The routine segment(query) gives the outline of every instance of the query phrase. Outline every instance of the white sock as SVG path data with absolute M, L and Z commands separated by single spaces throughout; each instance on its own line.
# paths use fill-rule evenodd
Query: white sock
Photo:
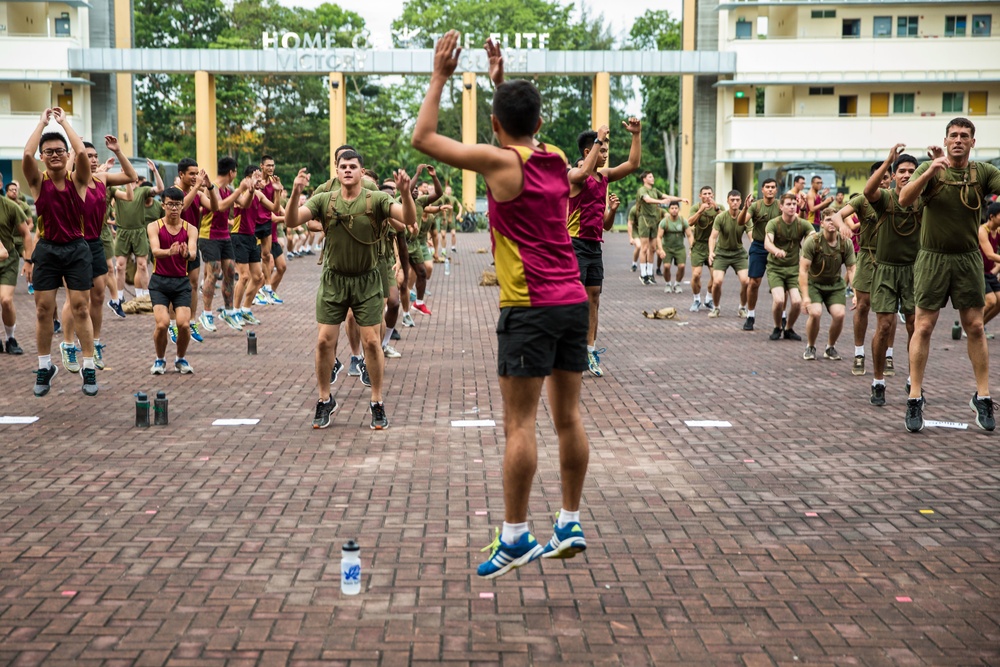
M 501 536 L 501 541 L 506 544 L 511 545 L 515 544 L 520 538 L 524 534 L 528 532 L 528 522 L 512 524 L 503 521 Z
M 38 369 L 43 370 L 48 369 L 51 365 L 51 355 L 38 355 Z
M 864 356 L 865 352 L 864 350 L 864 346 L 863 345 L 861 346 L 855 346 L 855 356 Z
M 632 267 L 636 267 L 637 266 L 637 262 L 633 261 L 631 265 Z
M 100 340 L 99 338 L 95 338 L 93 342 L 94 342 L 95 347 L 99 345 L 100 345 Z
M 94 357 L 83 357 L 82 362 L 82 368 L 87 369 L 96 369 Z
M 416 299 L 414 302 L 414 305 L 418 306 L 424 304 L 424 301 L 420 299 Z
M 907 383 L 908 383 L 912 384 L 912 380 L 911 376 L 908 376 L 907 379 Z
M 755 310 L 748 310 L 748 316 L 750 317 L 754 317 L 755 319 Z
M 561 528 L 563 528 L 571 522 L 575 522 L 579 523 L 580 515 L 579 510 L 571 512 L 561 508 L 557 520 L 557 525 Z
M 892 347 L 888 347 L 886 351 L 886 357 L 893 357 L 893 349 Z
M 873 386 L 885 386 L 885 380 L 874 379 L 872 385 Z
M 587 345 L 587 351 L 590 352 L 594 352 L 596 348 L 595 346 L 591 345 Z
M 977 398 L 981 400 L 985 400 L 987 401 L 991 400 L 991 397 L 989 395 L 983 396 L 978 395 L 978 392 L 977 394 Z
M 176 326 L 176 321 L 174 320 L 170 320 L 169 325 L 173 327 L 174 326 Z
M 646 271 L 645 267 L 645 263 L 641 263 L 637 266 L 639 267 L 640 277 L 645 277 L 646 275 L 645 271 Z
M 693 298 L 693 302 L 699 303 L 701 299 L 700 298 L 700 294 L 695 294 Z
M 787 311 L 783 310 L 782 313 L 781 317 L 784 319 L 787 319 Z
M 652 263 L 647 263 L 647 275 L 652 276 L 655 274 L 655 265 Z
M 385 347 L 389 345 L 391 341 L 391 336 L 394 330 L 394 328 L 387 327 L 385 336 L 382 343 L 382 346 Z
M 5 334 L 8 339 L 13 337 L 16 326 L 16 324 L 9 326 L 4 325 Z

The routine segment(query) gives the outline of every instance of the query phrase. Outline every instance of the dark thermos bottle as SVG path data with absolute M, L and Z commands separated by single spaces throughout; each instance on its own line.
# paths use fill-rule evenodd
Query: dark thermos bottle
M 154 425 L 168 425 L 168 401 L 165 392 L 161 391 L 158 391 L 154 403 Z
M 247 353 L 250 355 L 257 355 L 257 341 L 255 332 L 251 331 L 247 333 Z
M 962 336 L 962 328 L 959 321 L 955 321 L 952 330 L 952 339 L 957 340 L 961 340 Z
M 149 403 L 147 395 L 141 391 L 136 394 L 136 406 L 135 427 L 150 427 L 149 414 Z

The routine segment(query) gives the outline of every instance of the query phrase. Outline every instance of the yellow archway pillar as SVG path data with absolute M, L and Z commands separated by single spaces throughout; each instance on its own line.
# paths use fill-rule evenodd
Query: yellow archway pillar
M 681 80 L 680 180 L 679 196 L 688 198 L 695 204 L 693 179 L 694 155 L 693 135 L 694 131 L 695 102 L 694 98 L 695 80 L 693 75 L 682 75 Z M 682 47 L 684 51 L 694 51 L 696 47 L 696 34 L 697 4 L 696 0 L 684 0 L 682 26 Z
M 464 72 L 463 77 L 462 108 L 462 144 L 473 145 L 477 143 L 477 95 L 476 74 L 472 72 Z M 465 211 L 470 212 L 475 210 L 477 174 L 470 170 L 462 170 L 462 203 Z
M 346 143 L 346 91 L 344 74 L 340 72 L 329 73 L 330 137 L 330 177 L 336 176 L 335 149 Z
M 593 83 L 592 106 L 592 129 L 596 129 L 603 125 L 609 125 L 610 121 L 610 74 L 606 72 L 600 72 L 594 75 Z
M 205 170 L 211 178 L 215 179 L 217 167 L 217 125 L 215 76 L 205 71 L 196 71 L 195 76 L 195 89 L 196 123 L 195 127 L 196 141 L 196 159 L 200 168 Z
M 133 97 L 133 75 L 129 73 L 115 73 L 116 89 L 116 114 L 118 139 L 120 147 L 124 155 L 128 157 L 136 156 L 135 138 L 133 136 L 133 128 L 135 124 Z M 132 31 L 131 0 L 114 0 L 115 35 L 115 48 L 122 49 L 132 48 Z

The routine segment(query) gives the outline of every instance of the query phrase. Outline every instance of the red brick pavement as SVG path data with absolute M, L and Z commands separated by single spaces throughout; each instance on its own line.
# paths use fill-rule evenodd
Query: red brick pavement
M 477 287 L 488 237 L 460 235 L 460 252 L 451 277 L 438 268 L 431 282 L 433 317 L 420 316 L 397 347 L 406 356 L 388 363 L 388 432 L 370 432 L 361 383 L 346 376 L 335 389 L 341 405 L 331 429 L 313 432 L 313 295 L 319 270 L 311 260 L 294 260 L 282 291 L 287 304 L 260 309 L 259 357 L 246 356 L 243 335 L 222 329 L 189 353 L 196 375 L 149 377 L 151 317 L 106 321 L 107 364 L 96 399 L 81 395 L 78 378 L 60 373 L 48 398 L 32 397 L 33 314 L 22 285 L 17 296 L 23 357 L 0 356 L 0 415 L 38 415 L 36 424 L 0 428 L 0 663 L 14 665 L 641 665 L 1000 665 L 999 436 L 934 428 L 913 436 L 902 430 L 905 353 L 882 410 L 867 405 L 868 378 L 852 378 L 848 362 L 801 361 L 802 346 L 740 331 L 731 276 L 718 321 L 685 311 L 691 299 L 640 286 L 628 267 L 625 236 L 610 237 L 601 334 L 607 377 L 584 379 L 584 417 L 593 448 L 583 516 L 591 549 L 571 561 L 535 563 L 491 583 L 473 574 L 492 526 L 501 522 L 501 430 L 450 428 L 451 419 L 502 417 L 494 364 L 497 289 Z M 927 390 L 929 419 L 968 420 L 972 380 L 964 349 L 949 339 L 950 312 L 934 338 Z M 534 531 L 544 541 L 559 500 L 556 445 L 548 413 L 541 416 L 539 472 L 531 507 Z M 170 396 L 170 427 L 133 429 L 133 391 L 158 389 Z M 339 594 L 339 545 L 353 537 L 363 544 L 364 593 L 352 598 Z M 642 308 L 677 305 L 686 324 L 641 319 Z M 256 427 L 211 427 L 218 417 L 259 417 Z M 730 429 L 687 428 L 687 419 L 729 419 Z

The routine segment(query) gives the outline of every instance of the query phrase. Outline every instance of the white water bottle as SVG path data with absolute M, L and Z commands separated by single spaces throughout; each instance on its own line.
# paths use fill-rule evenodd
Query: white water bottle
M 446 276 L 450 275 L 451 272 L 450 261 L 449 257 L 445 256 L 445 274 Z
M 361 589 L 361 575 L 360 546 L 353 540 L 346 542 L 342 548 L 341 573 L 341 590 L 344 595 L 356 595 L 360 593 Z

